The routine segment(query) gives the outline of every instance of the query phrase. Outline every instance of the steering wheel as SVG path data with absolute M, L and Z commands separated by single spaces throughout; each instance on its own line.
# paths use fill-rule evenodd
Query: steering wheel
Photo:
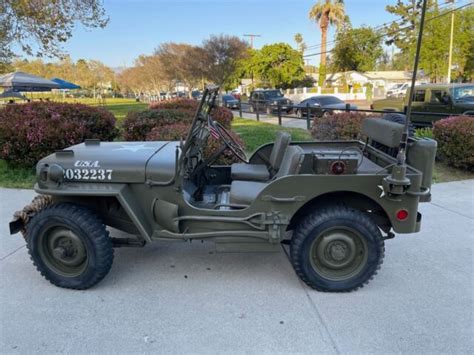
M 227 148 L 229 148 L 234 155 L 240 160 L 245 163 L 249 163 L 245 153 L 244 149 L 234 138 L 226 128 L 216 121 L 210 120 L 210 123 L 219 137 L 223 142 Z M 211 134 L 212 136 L 212 131 Z

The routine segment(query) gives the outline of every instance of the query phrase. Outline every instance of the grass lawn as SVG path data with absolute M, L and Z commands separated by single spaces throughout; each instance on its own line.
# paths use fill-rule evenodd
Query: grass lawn
M 33 168 L 29 169 L 25 168 L 13 168 L 7 165 L 7 164 L 4 160 L 0 160 L 0 187 L 13 188 L 22 188 L 29 189 L 33 188 L 35 180 L 35 173 Z
M 306 141 L 311 140 L 311 136 L 309 132 L 305 130 L 297 128 L 287 128 L 267 123 L 258 122 L 254 120 L 235 118 L 233 122 L 232 127 L 242 138 L 246 145 L 247 152 L 251 153 L 263 144 L 274 141 L 277 131 L 282 130 L 289 132 L 292 136 L 292 141 Z M 17 168 L 13 168 L 7 165 L 5 161 L 0 160 L 0 187 L 17 188 L 32 188 L 35 180 L 34 173 L 34 169 Z M 115 115 L 119 123 L 123 120 L 129 111 L 137 111 L 147 108 L 147 104 L 136 102 L 132 99 L 106 99 L 104 105 L 93 99 L 65 99 L 66 102 L 78 102 L 88 104 L 94 106 L 103 106 Z M 437 162 L 435 166 L 435 170 L 433 178 L 434 182 L 443 182 L 470 179 L 474 179 L 474 174 L 453 168 L 441 163 Z
M 112 112 L 115 116 L 119 124 L 124 120 L 128 112 L 133 111 L 138 111 L 146 109 L 149 105 L 146 103 L 138 102 L 134 99 L 118 98 L 107 98 L 100 101 L 96 99 L 90 98 L 68 98 L 62 99 L 63 98 L 54 101 L 66 102 L 71 103 L 79 103 L 86 104 L 92 106 L 99 107 L 103 107 L 108 110 Z
M 287 128 L 267 123 L 258 122 L 254 120 L 235 118 L 232 124 L 232 129 L 239 134 L 245 143 L 247 152 L 250 153 L 254 151 L 263 144 L 274 141 L 277 132 L 283 130 L 289 132 L 292 137 L 292 141 L 307 141 L 312 139 L 310 133 L 305 130 L 297 128 Z

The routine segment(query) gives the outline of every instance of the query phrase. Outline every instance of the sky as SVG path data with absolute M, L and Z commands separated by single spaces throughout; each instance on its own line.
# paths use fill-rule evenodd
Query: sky
M 227 34 L 241 37 L 248 33 L 259 34 L 263 36 L 254 40 L 255 49 L 269 43 L 284 42 L 295 45 L 293 36 L 300 32 L 308 46 L 319 44 L 321 34 L 316 24 L 308 19 L 308 12 L 316 0 L 146 0 L 104 0 L 104 6 L 110 21 L 105 29 L 85 29 L 79 25 L 75 29 L 72 37 L 63 47 L 72 59 L 97 59 L 112 67 L 132 66 L 135 59 L 141 54 L 151 54 L 160 43 L 171 41 L 199 44 L 212 34 Z M 345 7 L 354 27 L 362 25 L 376 26 L 396 18 L 384 10 L 385 6 L 396 2 L 396 0 L 345 0 Z M 310 64 L 317 64 L 318 56 L 311 59 Z M 331 32 L 328 41 L 333 38 Z M 309 53 L 319 50 L 307 51 Z

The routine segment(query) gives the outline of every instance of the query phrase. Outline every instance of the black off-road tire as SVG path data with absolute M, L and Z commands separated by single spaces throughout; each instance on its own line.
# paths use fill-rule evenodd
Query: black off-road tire
M 290 259 L 297 275 L 309 286 L 319 291 L 332 292 L 349 292 L 357 289 L 368 283 L 376 274 L 382 263 L 385 251 L 383 238 L 376 224 L 363 212 L 341 205 L 337 205 L 319 209 L 309 214 L 302 219 L 295 230 L 290 246 Z M 356 238 L 361 238 L 361 245 L 365 245 L 366 259 L 361 257 L 362 261 L 353 261 L 358 265 L 353 274 L 340 278 L 328 277 L 324 276 L 324 269 L 319 269 L 315 264 L 313 256 L 316 246 L 321 245 L 330 232 L 338 229 L 350 231 L 355 233 Z
M 37 213 L 29 222 L 26 227 L 27 247 L 33 263 L 44 278 L 59 287 L 80 290 L 92 287 L 104 278 L 110 270 L 113 262 L 114 252 L 110 236 L 104 225 L 96 214 L 86 208 L 72 204 L 60 203 L 46 208 Z M 74 243 L 66 244 L 67 248 L 71 245 L 79 245 L 82 241 L 81 254 L 85 254 L 85 260 L 76 261 L 80 266 L 75 266 L 78 270 L 73 272 L 61 263 L 66 257 L 64 247 L 60 257 L 54 254 L 58 247 L 51 252 L 51 236 L 55 232 L 59 237 L 55 238 L 62 242 L 60 234 L 64 232 L 66 243 L 68 234 L 74 236 Z M 60 268 L 65 267 L 66 272 Z M 75 253 L 79 254 L 76 248 Z M 74 248 L 72 253 L 74 257 Z

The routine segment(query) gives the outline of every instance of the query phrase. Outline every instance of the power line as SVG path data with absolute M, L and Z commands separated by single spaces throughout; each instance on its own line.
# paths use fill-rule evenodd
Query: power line
M 407 19 L 403 16 L 399 18 L 373 27 L 373 30 L 377 30 L 382 29 L 387 26 L 390 25 L 394 24 L 401 21 L 405 20 Z M 460 3 L 464 1 L 465 0 L 454 0 L 454 2 L 452 3 L 446 3 L 442 6 L 438 7 L 438 10 L 442 11 L 443 10 L 449 7 L 451 7 L 451 4 Z M 306 50 L 314 50 L 322 47 L 322 44 L 316 44 L 307 47 Z M 334 40 L 327 42 L 326 45 L 330 45 L 335 43 L 338 40 Z M 467 4 L 463 6 L 467 6 L 470 4 Z
M 468 4 L 463 5 L 451 10 L 450 10 L 438 15 L 425 20 L 425 22 L 428 22 L 447 15 L 451 13 L 470 6 L 472 5 L 472 3 L 468 3 Z M 380 39 L 387 36 L 391 36 L 402 31 L 413 27 L 412 25 L 408 25 L 406 26 L 401 28 L 395 31 L 393 31 L 389 33 L 384 33 L 374 38 L 376 39 Z M 310 54 L 304 55 L 304 57 L 311 57 L 325 54 L 330 53 L 334 51 L 334 47 L 333 49 L 327 50 L 323 52 L 314 53 Z

